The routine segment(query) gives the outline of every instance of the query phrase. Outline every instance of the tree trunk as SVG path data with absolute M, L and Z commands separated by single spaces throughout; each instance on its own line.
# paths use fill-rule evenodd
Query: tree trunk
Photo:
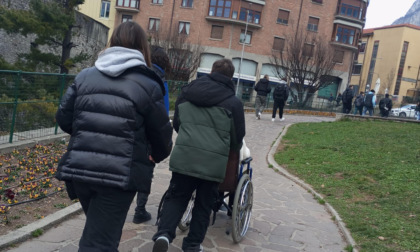
M 73 43 L 71 42 L 72 36 L 71 34 L 72 30 L 70 26 L 68 30 L 67 30 L 62 43 L 62 53 L 60 67 L 60 73 L 65 73 L 67 74 L 69 70 L 68 69 L 65 65 L 66 61 L 70 58 L 70 53 L 73 46 L 72 47 Z

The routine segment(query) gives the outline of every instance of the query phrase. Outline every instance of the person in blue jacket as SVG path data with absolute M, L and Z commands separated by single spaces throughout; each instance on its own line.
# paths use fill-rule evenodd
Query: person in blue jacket
M 169 101 L 168 86 L 167 82 L 165 78 L 165 72 L 170 71 L 171 67 L 168 55 L 163 48 L 159 47 L 152 47 L 151 51 L 151 56 L 152 68 L 157 75 L 161 78 L 164 83 L 165 89 L 164 101 L 166 110 L 169 116 Z M 138 224 L 151 220 L 151 214 L 145 209 L 149 194 L 144 192 L 138 191 L 137 196 L 135 212 L 133 219 L 133 223 Z M 151 182 L 150 180 L 149 189 L 151 186 Z

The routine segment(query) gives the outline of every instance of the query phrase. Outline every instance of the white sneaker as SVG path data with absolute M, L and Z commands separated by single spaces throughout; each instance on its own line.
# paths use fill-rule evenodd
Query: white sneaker
M 153 252 L 167 252 L 169 247 L 169 242 L 168 238 L 164 236 L 159 236 L 155 241 L 153 248 Z
M 284 117 L 279 120 L 283 121 L 285 120 L 285 119 Z
M 258 115 L 258 120 L 260 120 L 261 114 L 261 112 L 259 112 Z
M 276 121 L 275 120 L 275 118 L 272 118 L 272 122 Z

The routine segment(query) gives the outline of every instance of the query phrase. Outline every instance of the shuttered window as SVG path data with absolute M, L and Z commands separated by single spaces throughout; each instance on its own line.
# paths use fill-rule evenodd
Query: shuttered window
M 309 17 L 308 24 L 308 25 L 307 29 L 311 31 L 315 31 L 314 32 L 318 31 L 319 19 L 314 17 Z
M 290 12 L 285 10 L 282 10 L 280 9 L 278 14 L 277 23 L 286 24 L 288 24 L 289 16 Z
M 224 26 L 223 28 L 223 26 L 213 25 L 212 24 L 211 37 L 211 38 L 216 39 L 222 39 L 223 35 Z
M 271 49 L 278 51 L 282 51 L 284 48 L 285 43 L 285 39 L 284 38 L 274 37 L 273 48 Z

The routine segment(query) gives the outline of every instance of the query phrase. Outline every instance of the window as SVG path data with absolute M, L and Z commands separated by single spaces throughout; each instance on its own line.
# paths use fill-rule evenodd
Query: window
M 131 8 L 139 9 L 139 1 L 141 0 L 118 0 L 116 4 L 116 6 L 120 7 L 124 7 Z
M 355 75 L 360 75 L 362 67 L 362 65 L 360 64 L 355 64 L 353 67 L 353 69 L 352 74 Z
M 110 6 L 110 2 L 108 1 L 102 1 L 101 5 L 100 16 L 100 17 L 105 18 L 109 18 Z
M 337 31 L 336 37 L 335 41 L 341 43 L 353 45 L 354 41 L 355 31 L 355 29 L 338 26 Z
M 362 18 L 361 17 L 360 7 L 354 6 L 347 4 L 342 3 L 340 7 L 340 15 L 343 15 L 358 19 Z
M 261 16 L 261 12 L 256 11 L 247 9 L 245 8 L 241 8 L 239 16 L 240 21 L 241 20 L 246 21 L 246 15 L 248 12 L 248 22 L 255 23 L 255 24 L 259 24 Z
M 285 10 L 279 10 L 277 21 L 277 23 L 283 24 L 287 25 L 288 24 L 289 16 L 290 12 Z
M 285 44 L 285 40 L 284 38 L 274 37 L 274 40 L 272 49 L 278 51 L 282 51 L 284 48 Z
M 303 50 L 303 55 L 308 57 L 312 57 L 314 53 L 314 45 L 310 44 L 305 44 Z
M 317 3 L 321 4 L 324 2 L 321 0 L 312 0 L 313 3 Z
M 214 39 L 222 39 L 223 35 L 223 31 L 224 27 L 223 26 L 213 25 L 212 26 L 211 35 L 210 37 Z
M 209 16 L 213 16 L 220 17 L 229 18 L 232 5 L 232 1 L 230 0 L 210 0 L 209 11 Z
M 364 53 L 366 48 L 366 42 L 362 42 L 359 46 L 359 53 Z
M 154 32 L 155 32 L 159 31 L 160 19 L 152 18 L 149 19 L 149 23 L 148 30 Z
M 184 7 L 192 8 L 193 6 L 193 0 L 182 0 L 182 2 L 181 6 Z
M 152 4 L 163 4 L 163 0 L 152 0 Z
M 130 21 L 132 21 L 132 16 L 130 15 L 122 15 L 122 23 Z
M 333 62 L 338 63 L 343 63 L 344 55 L 344 51 L 340 50 L 335 50 L 333 58 Z
M 401 86 L 401 82 L 405 65 L 406 58 L 408 50 L 409 42 L 405 41 L 404 42 L 403 47 L 401 53 L 399 66 L 397 76 L 394 92 L 394 95 L 399 95 L 400 88 Z M 376 59 L 376 54 L 375 57 Z
M 190 25 L 190 23 L 188 22 L 179 22 L 179 34 L 188 35 L 189 35 Z
M 252 33 L 251 31 L 247 31 L 246 37 L 245 34 L 245 30 L 241 30 L 240 41 L 238 42 L 242 43 L 249 44 L 251 43 Z
M 307 30 L 317 32 L 318 30 L 319 19 L 314 17 L 309 17 Z

